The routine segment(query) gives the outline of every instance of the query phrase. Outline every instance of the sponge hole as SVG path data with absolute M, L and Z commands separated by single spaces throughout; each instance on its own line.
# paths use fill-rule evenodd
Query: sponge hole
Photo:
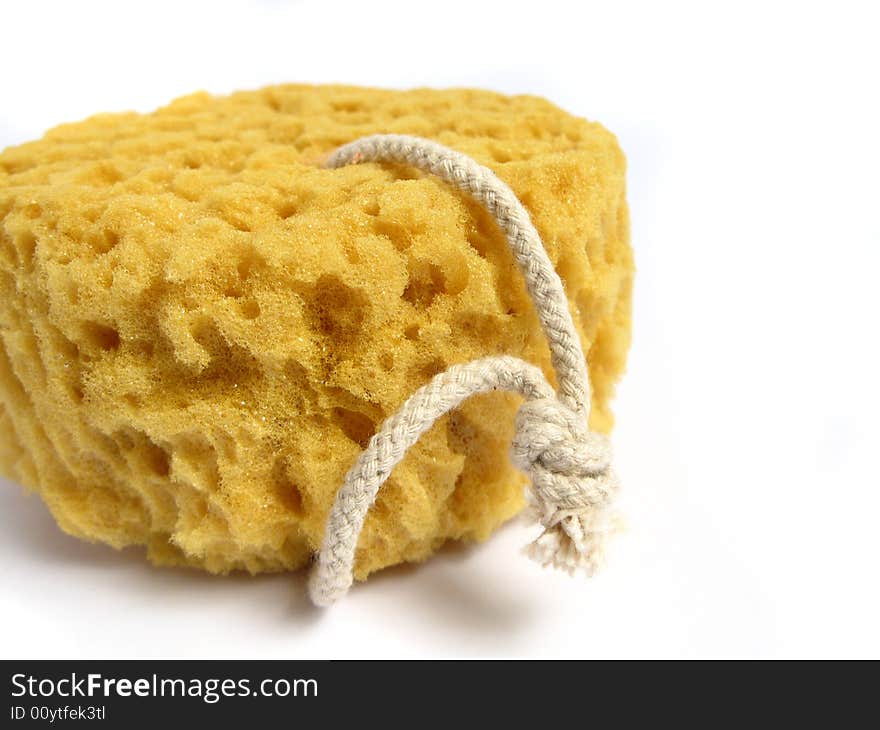
M 143 446 L 143 459 L 152 473 L 163 477 L 168 475 L 170 471 L 170 458 L 167 452 L 163 448 L 148 439 Z
M 120 238 L 116 232 L 110 229 L 103 229 L 89 236 L 88 241 L 93 250 L 99 253 L 107 253 L 118 245 Z
M 331 110 L 338 112 L 342 112 L 353 113 L 365 111 L 364 105 L 364 101 L 360 99 L 342 99 L 330 102 Z
M 437 357 L 430 360 L 419 368 L 420 375 L 423 380 L 430 380 L 447 368 L 447 363 L 441 358 Z
M 248 250 L 240 259 L 236 266 L 237 273 L 241 282 L 247 281 L 257 267 L 265 263 L 265 261 L 255 250 Z
M 286 460 L 279 458 L 274 463 L 271 477 L 276 495 L 283 505 L 293 514 L 298 517 L 303 516 L 306 512 L 303 494 L 299 486 L 290 476 L 287 465 Z
M 279 218 L 285 220 L 294 216 L 298 211 L 298 206 L 293 202 L 288 201 L 278 206 L 277 211 Z
M 83 324 L 83 331 L 88 345 L 95 349 L 99 349 L 105 351 L 112 351 L 118 349 L 120 345 L 120 337 L 119 333 L 115 328 L 95 322 L 87 322 Z
M 145 432 L 129 427 L 125 428 L 113 434 L 113 441 L 118 449 L 127 454 L 127 458 L 134 462 L 138 468 L 144 468 L 151 473 L 161 477 L 166 477 L 170 472 L 170 455 L 164 448 L 155 442 Z
M 14 238 L 14 244 L 17 250 L 20 260 L 24 262 L 28 265 L 32 264 L 35 255 L 37 244 L 37 237 L 30 231 L 26 231 L 18 234 Z
M 42 214 L 42 210 L 41 206 L 35 203 L 32 203 L 27 205 L 23 208 L 23 212 L 26 218 L 33 219 L 39 218 Z
M 365 448 L 376 429 L 376 424 L 369 417 L 362 413 L 341 407 L 335 407 L 331 414 L 334 422 L 350 440 L 358 444 L 361 448 Z
M 260 307 L 257 301 L 250 299 L 241 303 L 241 313 L 244 318 L 250 320 L 256 319 L 261 313 Z
M 319 331 L 334 341 L 335 345 L 345 345 L 355 340 L 360 332 L 369 306 L 369 302 L 363 292 L 348 286 L 335 276 L 324 275 L 317 281 L 310 303 L 310 313 Z
M 219 488 L 220 476 L 217 454 L 213 446 L 207 438 L 199 433 L 194 432 L 180 435 L 175 441 L 173 449 L 175 463 L 179 462 L 180 477 L 192 482 L 196 489 L 213 492 Z M 175 464 L 175 471 L 178 472 L 178 464 Z
M 487 257 L 487 253 L 491 245 L 491 241 L 478 229 L 469 227 L 466 234 L 466 238 L 468 243 L 480 257 L 485 258 Z
M 418 308 L 428 308 L 437 296 L 446 293 L 446 277 L 442 269 L 434 263 L 416 261 L 410 264 L 409 280 L 403 292 L 403 299 Z
M 490 153 L 495 162 L 501 164 L 511 161 L 513 158 L 508 149 L 496 145 L 491 148 Z
M 375 234 L 388 238 L 394 247 L 399 251 L 403 251 L 409 248 L 412 244 L 413 235 L 423 232 L 423 229 L 412 231 L 407 227 L 396 221 L 379 218 L 375 218 L 372 226 Z
M 476 425 L 461 410 L 455 410 L 450 413 L 447 420 L 446 433 L 448 446 L 454 453 L 466 454 L 473 450 L 480 440 L 480 432 Z

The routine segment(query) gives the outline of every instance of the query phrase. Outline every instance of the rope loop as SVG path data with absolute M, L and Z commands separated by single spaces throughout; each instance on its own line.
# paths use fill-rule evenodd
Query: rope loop
M 563 285 L 526 210 L 511 189 L 492 172 L 469 157 L 426 139 L 399 135 L 373 135 L 339 148 L 325 164 L 332 169 L 348 164 L 386 161 L 407 164 L 442 178 L 484 205 L 502 230 L 524 278 L 549 345 L 559 388 L 555 393 L 540 369 L 515 357 L 495 356 L 448 368 L 418 390 L 382 425 L 349 471 L 328 518 L 323 542 L 309 581 L 310 596 L 316 605 L 327 606 L 345 594 L 351 585 L 357 542 L 367 514 L 382 484 L 409 449 L 436 420 L 474 394 L 504 389 L 522 395 L 525 400 L 517 414 L 510 459 L 531 478 L 533 513 L 545 530 L 525 551 L 537 562 L 573 572 L 579 568 L 592 575 L 602 562 L 605 541 L 617 528 L 610 506 L 620 487 L 610 466 L 611 454 L 606 436 L 588 431 L 590 389 L 585 357 L 571 317 Z

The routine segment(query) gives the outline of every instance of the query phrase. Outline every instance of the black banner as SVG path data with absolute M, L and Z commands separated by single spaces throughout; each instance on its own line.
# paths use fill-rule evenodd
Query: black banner
M 305 722 L 320 723 L 319 730 L 351 721 L 371 727 L 471 726 L 477 718 L 491 718 L 494 727 L 503 722 L 516 726 L 607 723 L 614 727 L 693 719 L 710 726 L 735 720 L 766 723 L 770 718 L 788 723 L 807 712 L 810 722 L 867 719 L 862 709 L 877 683 L 873 669 L 833 691 L 823 672 L 813 672 L 814 680 L 785 678 L 775 681 L 768 674 L 781 674 L 782 667 L 743 662 L 736 668 L 669 670 L 650 664 L 583 662 L 378 661 L 374 662 L 240 661 L 6 661 L 2 663 L 5 703 L 0 716 L 0 727 L 88 725 L 107 728 L 176 727 L 192 721 L 200 728 L 248 723 L 259 729 L 277 721 L 290 728 Z

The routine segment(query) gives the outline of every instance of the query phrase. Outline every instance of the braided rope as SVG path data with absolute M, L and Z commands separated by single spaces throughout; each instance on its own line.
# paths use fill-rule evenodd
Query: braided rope
M 610 450 L 606 437 L 588 431 L 590 392 L 586 361 L 570 313 L 563 286 L 526 211 L 512 190 L 490 170 L 467 156 L 428 140 L 402 135 L 374 135 L 341 147 L 328 160 L 326 167 L 335 168 L 354 163 L 388 161 L 402 163 L 439 176 L 485 206 L 501 228 L 522 273 L 548 342 L 558 382 L 557 394 L 538 368 L 514 357 L 496 356 L 450 367 L 414 393 L 396 414 L 387 419 L 347 474 L 328 519 L 322 546 L 308 584 L 315 605 L 328 605 L 345 594 L 353 582 L 352 573 L 357 542 L 367 514 L 381 486 L 412 445 L 441 416 L 460 405 L 469 396 L 494 390 L 512 391 L 526 398 L 516 417 L 516 432 L 511 451 L 512 461 L 531 477 L 534 513 L 545 532 L 526 550 L 535 561 L 571 571 L 581 568 L 591 575 L 601 564 L 605 539 L 616 529 L 608 507 L 620 487 L 610 467 Z

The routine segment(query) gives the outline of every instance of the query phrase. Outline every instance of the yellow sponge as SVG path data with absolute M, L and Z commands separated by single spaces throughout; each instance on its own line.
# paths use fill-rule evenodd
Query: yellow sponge
M 285 570 L 302 566 L 319 546 L 327 514 L 345 474 L 374 430 L 418 387 L 449 365 L 493 354 L 512 354 L 542 366 L 552 382 L 547 346 L 507 245 L 487 213 L 447 185 L 404 167 L 367 164 L 326 171 L 319 165 L 335 147 L 370 133 L 400 133 L 427 137 L 476 158 L 505 180 L 528 208 L 565 286 L 587 354 L 593 390 L 593 428 L 607 432 L 611 425 L 608 403 L 628 350 L 632 270 L 622 153 L 611 133 L 537 98 L 468 90 L 391 91 L 287 85 L 218 98 L 203 94 L 185 97 L 153 113 L 103 115 L 51 130 L 43 139 L 1 152 L 0 169 L 0 470 L 39 493 L 65 532 L 118 547 L 143 544 L 156 564 L 190 564 L 213 572 Z M 448 539 L 482 539 L 521 508 L 523 479 L 507 460 L 517 397 L 496 393 L 475 397 L 425 434 L 384 486 L 361 535 L 356 577 L 395 563 L 423 559 Z

